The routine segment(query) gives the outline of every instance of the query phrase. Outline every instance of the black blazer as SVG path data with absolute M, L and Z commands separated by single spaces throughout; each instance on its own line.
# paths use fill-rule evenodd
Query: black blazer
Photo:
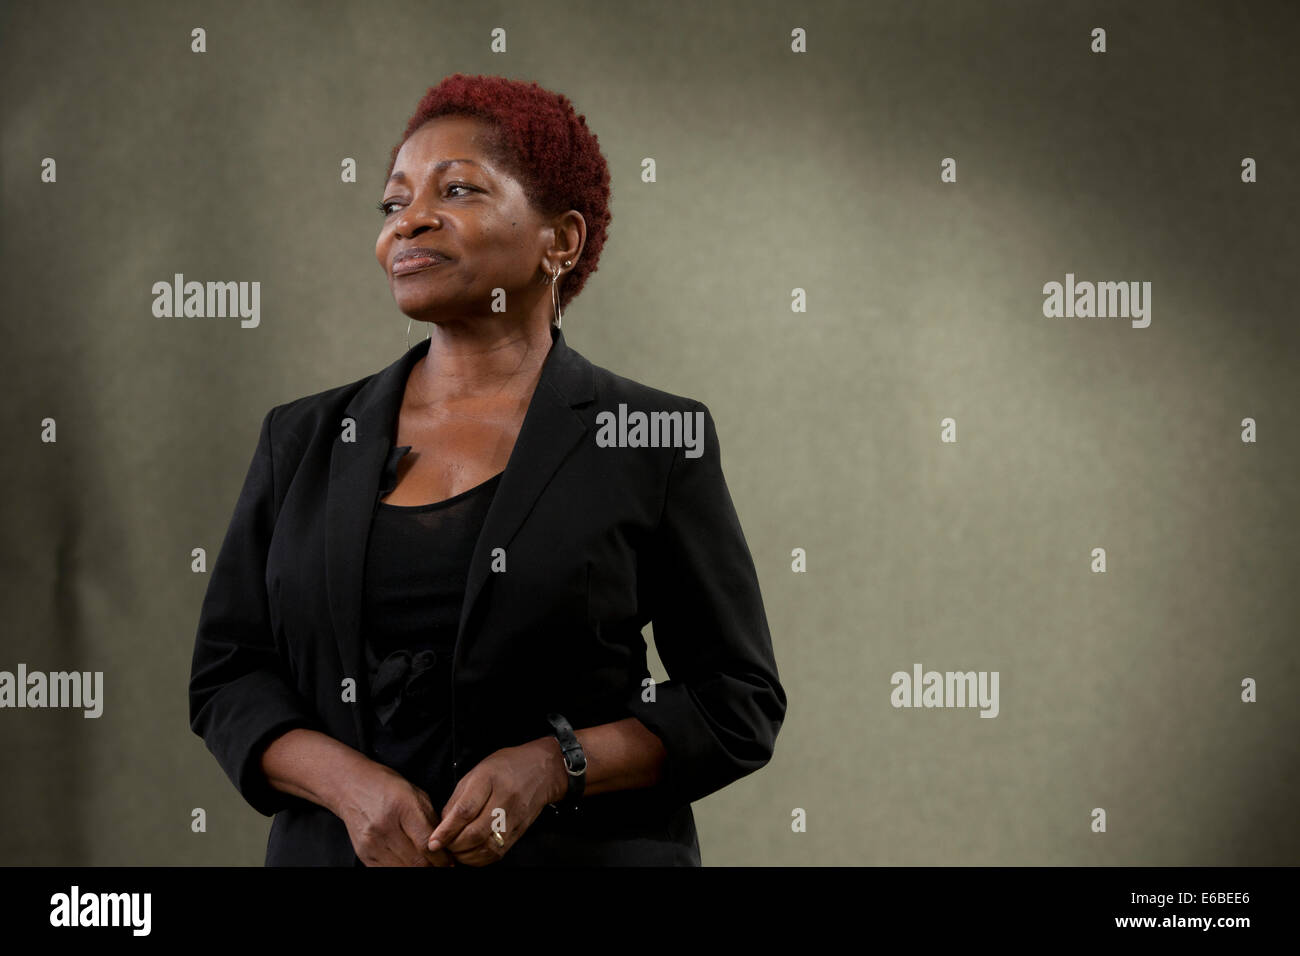
M 690 804 L 767 764 L 786 710 L 755 569 L 723 476 L 716 430 L 707 408 L 697 401 L 650 388 L 589 363 L 553 328 L 553 342 L 473 554 L 454 656 L 452 702 L 454 772 L 457 780 L 490 752 L 552 733 L 545 714 L 563 713 L 577 729 L 634 716 L 664 741 L 667 776 L 656 787 L 597 794 L 563 815 L 546 810 L 498 864 L 701 864 Z M 397 420 L 409 372 L 430 345 L 427 339 L 378 374 L 272 408 L 264 417 L 256 450 L 211 575 L 199 618 L 189 689 L 191 723 L 249 805 L 273 818 L 266 865 L 359 865 L 343 822 L 321 806 L 271 788 L 259 766 L 269 741 L 293 727 L 312 727 L 368 754 L 367 677 L 361 622 L 364 555 L 386 465 L 393 460 Z M 691 458 L 682 447 L 600 447 L 596 414 L 620 409 L 704 413 L 704 454 Z M 643 626 L 652 621 L 656 647 L 671 679 L 649 687 Z M 506 571 L 492 570 L 496 548 L 504 549 Z M 344 694 L 345 678 L 355 682 L 355 695 Z

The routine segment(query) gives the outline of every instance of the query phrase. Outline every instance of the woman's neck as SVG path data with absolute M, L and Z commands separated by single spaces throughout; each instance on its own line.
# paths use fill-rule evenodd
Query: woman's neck
M 497 397 L 505 399 L 531 393 L 540 375 L 541 368 L 552 345 L 549 324 L 521 323 L 517 319 L 509 320 L 484 319 L 467 322 L 431 324 L 429 351 L 414 366 L 408 379 L 407 397 L 410 404 L 416 408 L 452 400 Z

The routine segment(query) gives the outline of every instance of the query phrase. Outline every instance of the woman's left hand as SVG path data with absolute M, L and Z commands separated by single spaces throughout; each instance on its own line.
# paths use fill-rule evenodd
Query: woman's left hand
M 547 804 L 562 798 L 563 788 L 567 788 L 562 757 L 555 738 L 540 738 L 521 745 L 497 750 L 482 760 L 459 781 L 441 814 L 442 820 L 428 838 L 430 850 L 445 847 L 458 864 L 481 866 L 498 861 L 538 817 Z M 491 834 L 499 832 L 504 842 L 500 847 Z

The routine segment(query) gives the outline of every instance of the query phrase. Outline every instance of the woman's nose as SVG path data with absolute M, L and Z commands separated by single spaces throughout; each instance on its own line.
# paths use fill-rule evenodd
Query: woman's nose
M 440 228 L 441 223 L 436 213 L 424 203 L 418 199 L 413 201 L 402 209 L 397 215 L 394 222 L 394 229 L 397 234 L 405 238 L 409 238 L 423 228 Z

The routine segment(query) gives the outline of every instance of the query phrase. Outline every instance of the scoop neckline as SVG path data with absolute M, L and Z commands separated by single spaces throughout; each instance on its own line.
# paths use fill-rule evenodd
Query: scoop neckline
M 400 512 L 418 512 L 435 510 L 455 503 L 483 489 L 490 484 L 500 479 L 504 472 L 502 471 L 471 488 L 452 497 L 435 502 L 417 505 L 397 505 L 379 501 L 379 508 Z

